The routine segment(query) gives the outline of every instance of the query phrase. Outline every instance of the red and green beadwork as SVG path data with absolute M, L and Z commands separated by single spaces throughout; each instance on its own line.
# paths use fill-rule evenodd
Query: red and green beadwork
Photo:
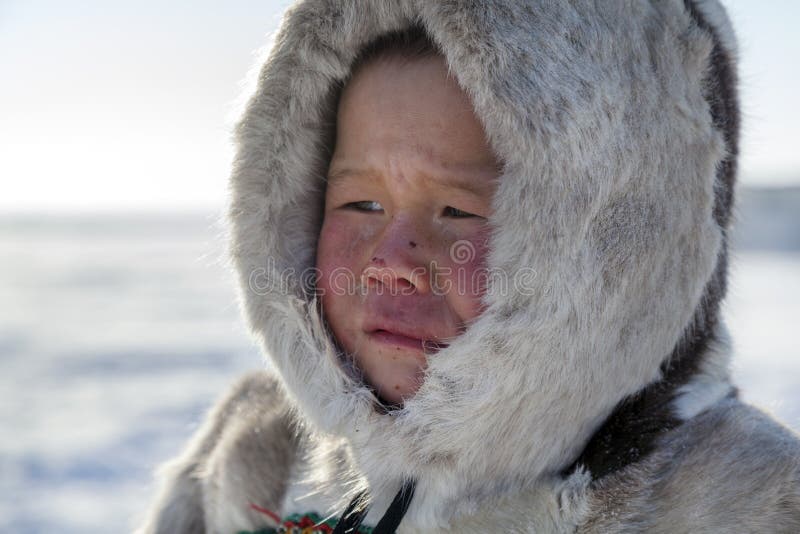
M 332 518 L 325 520 L 318 514 L 314 513 L 307 513 L 305 514 L 293 514 L 283 519 L 280 526 L 274 527 L 267 527 L 254 531 L 241 531 L 236 534 L 331 534 L 335 529 L 337 522 L 337 518 Z M 360 526 L 357 531 L 358 534 L 372 534 L 372 527 Z

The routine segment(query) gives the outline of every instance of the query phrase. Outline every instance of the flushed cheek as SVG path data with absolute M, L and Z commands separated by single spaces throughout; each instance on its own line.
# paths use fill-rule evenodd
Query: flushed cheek
M 358 334 L 358 308 L 355 304 L 360 294 L 359 285 L 361 266 L 365 241 L 363 229 L 355 228 L 345 220 L 335 217 L 326 218 L 321 229 L 317 250 L 317 260 L 316 265 L 318 272 L 317 289 L 321 298 L 323 313 L 334 334 L 348 351 L 352 349 Z
M 483 311 L 482 296 L 486 293 L 489 273 L 487 269 L 488 237 L 488 230 L 480 230 L 460 239 L 451 242 L 448 248 L 447 268 L 443 270 L 449 276 L 440 281 L 447 285 L 448 290 L 446 297 L 451 307 L 461 321 L 466 322 L 476 318 Z
M 367 225 L 356 225 L 342 217 L 334 216 L 326 217 L 321 230 L 317 251 L 317 268 L 329 277 L 333 273 L 345 273 L 356 279 L 360 276 L 363 265 L 366 247 L 375 231 Z M 325 283 L 330 284 L 329 278 Z

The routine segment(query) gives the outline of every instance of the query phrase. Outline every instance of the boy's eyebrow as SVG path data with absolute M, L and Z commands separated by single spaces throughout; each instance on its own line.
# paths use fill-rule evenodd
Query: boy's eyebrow
M 458 172 L 444 170 L 436 173 L 425 173 L 424 177 L 442 186 L 459 189 L 475 194 L 481 194 L 492 189 L 493 183 L 503 171 L 497 166 L 487 166 L 463 165 Z M 327 178 L 328 183 L 344 180 L 348 178 L 367 177 L 375 177 L 380 176 L 379 172 L 371 168 L 362 169 L 347 167 L 343 167 L 328 173 Z M 479 177 L 478 181 L 465 179 L 464 174 Z

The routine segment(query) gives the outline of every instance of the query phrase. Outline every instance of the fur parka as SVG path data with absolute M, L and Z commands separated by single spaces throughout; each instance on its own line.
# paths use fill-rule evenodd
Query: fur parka
M 723 8 L 715 0 L 480 0 L 302 0 L 287 11 L 236 130 L 237 150 L 231 180 L 231 256 L 239 278 L 244 312 L 269 361 L 269 369 L 243 378 L 214 410 L 183 454 L 163 469 L 163 488 L 140 532 L 232 534 L 276 525 L 267 510 L 280 516 L 309 511 L 338 516 L 356 496 L 369 509 L 364 524 L 375 525 L 405 482 L 416 488 L 397 532 L 800 532 L 800 443 L 797 436 L 758 410 L 740 402 L 729 377 L 730 339 L 719 312 L 725 289 L 739 131 L 735 38 Z M 387 410 L 348 364 L 327 330 L 305 275 L 313 267 L 337 98 L 361 49 L 381 34 L 420 25 L 441 50 L 449 69 L 467 94 L 503 167 L 490 218 L 489 272 L 506 273 L 504 289 L 491 277 L 483 314 L 429 362 L 420 390 L 399 409 Z

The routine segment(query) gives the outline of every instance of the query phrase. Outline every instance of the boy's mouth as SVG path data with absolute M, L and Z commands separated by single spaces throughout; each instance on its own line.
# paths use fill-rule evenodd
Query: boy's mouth
M 376 325 L 374 326 L 367 326 L 364 330 L 370 340 L 381 344 L 388 345 L 393 347 L 426 353 L 434 353 L 448 345 L 442 342 L 421 337 L 417 333 L 394 326 L 386 325 Z
M 425 341 L 418 338 L 412 337 L 382 329 L 378 329 L 367 333 L 369 338 L 376 342 L 392 346 L 423 352 L 425 348 Z

